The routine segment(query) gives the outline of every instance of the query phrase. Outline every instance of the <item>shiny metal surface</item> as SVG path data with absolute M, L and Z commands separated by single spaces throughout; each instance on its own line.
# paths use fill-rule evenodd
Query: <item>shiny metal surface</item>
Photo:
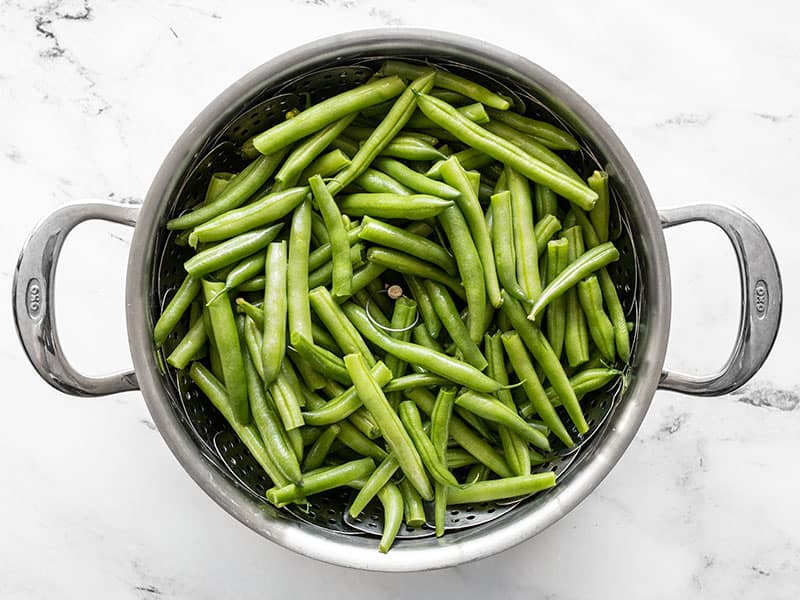
M 564 516 L 591 492 L 613 468 L 633 438 L 661 381 L 670 317 L 670 276 L 661 222 L 641 175 L 621 142 L 592 107 L 558 79 L 526 59 L 480 41 L 432 30 L 387 30 L 353 32 L 312 43 L 271 60 L 238 81 L 211 103 L 190 125 L 172 149 L 155 178 L 138 217 L 129 259 L 126 296 L 129 342 L 139 384 L 158 429 L 185 470 L 221 507 L 259 534 L 291 550 L 326 562 L 363 569 L 393 571 L 426 570 L 451 566 L 495 554 L 528 539 Z M 177 200 L 187 175 L 220 139 L 230 123 L 273 95 L 286 92 L 292 81 L 312 80 L 320 70 L 355 64 L 367 65 L 387 55 L 469 67 L 470 72 L 500 81 L 504 87 L 525 92 L 516 95 L 530 107 L 540 106 L 579 137 L 587 164 L 602 165 L 611 175 L 616 200 L 631 245 L 620 265 L 621 275 L 634 264 L 636 271 L 624 293 L 637 301 L 628 307 L 636 314 L 636 341 L 627 378 L 628 387 L 592 437 L 562 473 L 557 487 L 519 504 L 507 513 L 479 527 L 449 531 L 444 538 L 403 539 L 386 556 L 377 552 L 373 538 L 320 526 L 318 510 L 309 520 L 280 511 L 262 501 L 262 493 L 247 476 L 247 457 L 237 453 L 236 441 L 223 436 L 221 418 L 192 396 L 192 390 L 164 370 L 152 342 L 152 327 L 174 274 L 178 250 L 166 250 L 169 239 L 163 224 L 180 209 Z M 752 364 L 763 362 L 772 340 L 744 352 Z M 53 247 L 39 244 L 23 250 L 45 262 Z M 768 282 L 770 299 L 780 303 L 780 280 Z M 757 248 L 755 237 L 738 259 L 747 260 Z M 760 332 L 743 340 L 743 350 L 753 341 L 766 339 Z M 84 385 L 58 386 L 69 393 L 82 393 Z M 50 336 L 37 338 L 43 343 L 58 344 L 54 328 Z M 47 379 L 47 363 L 36 368 Z M 28 351 L 35 365 L 39 350 Z M 241 464 L 242 472 L 231 471 L 232 463 Z M 683 381 L 676 375 L 667 375 L 666 381 Z
M 741 291 L 741 310 L 737 336 L 733 351 L 720 371 L 707 376 L 695 376 L 664 370 L 661 377 L 660 388 L 697 395 L 709 396 L 726 394 L 744 385 L 758 370 L 766 359 L 776 338 L 781 318 L 782 306 L 782 285 L 777 260 L 767 238 L 759 226 L 748 216 L 736 208 L 717 204 L 700 204 L 660 211 L 660 217 L 664 228 L 695 221 L 704 221 L 715 224 L 723 230 L 733 245 L 739 267 Z
M 139 207 L 135 205 L 103 201 L 67 204 L 53 212 L 38 225 L 24 245 L 15 271 L 12 292 L 12 303 L 18 335 L 28 358 L 42 378 L 53 387 L 69 394 L 80 396 L 98 396 L 138 389 L 135 372 L 122 372 L 100 377 L 89 377 L 80 373 L 70 364 L 63 351 L 58 336 L 55 318 L 55 274 L 61 249 L 66 238 L 75 226 L 87 220 L 100 219 L 132 226 L 136 223 Z

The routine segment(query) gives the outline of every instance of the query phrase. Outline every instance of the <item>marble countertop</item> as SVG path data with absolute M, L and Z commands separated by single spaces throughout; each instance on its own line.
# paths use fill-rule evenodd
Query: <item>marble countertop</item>
M 6 599 L 61 598 L 259 598 L 303 593 L 330 597 L 409 598 L 447 595 L 462 598 L 800 598 L 800 381 L 797 359 L 800 241 L 793 218 L 799 216 L 796 171 L 800 149 L 800 11 L 794 2 L 730 2 L 722 10 L 697 1 L 532 3 L 506 0 L 305 0 L 261 2 L 7 0 L 0 2 L 0 167 L 4 212 L 0 225 L 0 309 L 0 373 L 5 384 L 0 441 L 0 530 L 0 597 Z M 184 473 L 159 436 L 138 392 L 97 399 L 71 398 L 54 391 L 38 378 L 21 351 L 10 317 L 10 284 L 18 252 L 35 223 L 62 203 L 77 199 L 142 197 L 168 149 L 198 111 L 230 83 L 265 60 L 299 44 L 342 31 L 382 26 L 424 26 L 476 36 L 524 55 L 556 74 L 591 102 L 615 129 L 637 162 L 659 207 L 710 201 L 730 202 L 751 214 L 769 235 L 781 264 L 786 300 L 781 334 L 763 370 L 741 391 L 718 399 L 659 392 L 632 446 L 606 480 L 573 512 L 538 537 L 496 557 L 456 568 L 411 576 L 355 572 L 305 559 L 262 539 L 219 509 Z M 58 277 L 58 318 L 65 350 L 78 367 L 94 375 L 130 365 L 124 322 L 124 270 L 132 231 L 122 226 L 92 223 L 80 226 L 66 244 Z M 667 366 L 700 374 L 720 367 L 733 343 L 739 308 L 737 268 L 723 234 L 707 225 L 690 225 L 667 232 L 675 301 Z

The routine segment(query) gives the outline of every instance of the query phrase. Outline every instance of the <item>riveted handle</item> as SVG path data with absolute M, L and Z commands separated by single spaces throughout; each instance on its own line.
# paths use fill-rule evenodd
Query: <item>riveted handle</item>
M 134 226 L 139 206 L 105 201 L 68 204 L 54 211 L 37 226 L 22 249 L 14 276 L 12 295 L 12 303 L 17 331 L 27 356 L 41 377 L 52 386 L 66 393 L 78 396 L 97 396 L 138 389 L 135 372 L 122 372 L 100 377 L 88 377 L 78 372 L 67 360 L 61 347 L 56 328 L 54 305 L 55 300 L 54 279 L 61 248 L 70 231 L 81 222 L 98 219 Z
M 694 221 L 706 221 L 721 228 L 732 243 L 738 262 L 742 294 L 741 299 L 741 311 L 738 332 L 733 351 L 720 372 L 705 376 L 696 376 L 666 370 L 662 372 L 659 388 L 691 394 L 706 396 L 726 394 L 742 386 L 758 371 L 768 356 L 775 340 L 780 324 L 782 305 L 782 284 L 776 257 L 763 231 L 750 217 L 738 209 L 720 204 L 701 204 L 660 211 L 661 225 L 666 228 Z

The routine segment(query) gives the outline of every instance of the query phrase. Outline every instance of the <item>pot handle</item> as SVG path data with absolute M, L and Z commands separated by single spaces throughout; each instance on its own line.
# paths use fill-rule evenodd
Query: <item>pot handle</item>
M 661 225 L 666 228 L 694 221 L 706 221 L 721 228 L 732 243 L 738 262 L 742 294 L 740 319 L 737 337 L 733 351 L 723 367 L 718 373 L 706 376 L 698 376 L 663 370 L 658 388 L 702 396 L 723 395 L 741 387 L 759 370 L 769 354 L 778 332 L 782 307 L 782 284 L 776 257 L 763 231 L 749 216 L 736 208 L 718 204 L 700 204 L 669 209 L 660 211 Z
M 87 220 L 99 219 L 134 226 L 140 206 L 106 201 L 67 204 L 59 208 L 38 224 L 25 244 L 20 255 L 14 276 L 12 292 L 12 303 L 17 331 L 27 356 L 40 376 L 50 385 L 63 392 L 78 396 L 98 396 L 138 389 L 135 372 L 123 372 L 95 378 L 80 374 L 67 360 L 61 347 L 56 328 L 54 308 L 55 295 L 54 282 L 56 269 L 61 249 L 67 236 L 76 225 Z

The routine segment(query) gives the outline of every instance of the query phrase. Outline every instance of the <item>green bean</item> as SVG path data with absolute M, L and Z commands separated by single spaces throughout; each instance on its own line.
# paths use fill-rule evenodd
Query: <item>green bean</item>
M 486 289 L 484 284 L 483 267 L 475 244 L 469 233 L 466 221 L 462 212 L 456 205 L 442 212 L 438 217 L 446 236 L 450 243 L 464 287 L 469 314 L 467 325 L 472 340 L 477 343 L 482 337 L 484 332 L 482 320 L 477 317 L 484 314 L 486 309 Z
M 439 142 L 438 137 L 417 131 L 410 131 L 402 130 L 392 139 L 411 139 L 423 141 L 430 146 L 434 146 Z M 370 137 L 374 131 L 374 127 L 350 127 L 343 133 L 348 137 L 358 142 L 362 143 Z
M 369 167 L 374 159 L 394 142 L 397 134 L 404 126 L 416 109 L 416 94 L 425 91 L 429 91 L 433 85 L 434 75 L 431 71 L 422 74 L 412 82 L 405 89 L 384 118 L 352 157 L 351 164 L 330 181 L 328 185 L 331 194 L 335 195 L 354 180 Z
M 212 373 L 218 380 L 224 384 L 224 374 L 222 368 L 222 364 L 219 352 L 214 340 L 211 324 L 210 316 L 207 310 L 204 310 L 203 315 L 204 323 L 208 338 L 208 345 L 209 365 Z
M 243 315 L 238 315 L 245 317 L 244 325 L 240 333 L 244 338 L 245 345 L 250 357 L 259 376 L 263 381 L 264 377 L 263 362 L 261 350 L 263 345 L 263 337 L 260 331 L 257 327 L 252 319 Z
M 500 289 L 489 230 L 478 200 L 477 193 L 464 170 L 455 158 L 449 158 L 441 168 L 441 174 L 445 182 L 458 190 L 460 194 L 456 201 L 466 221 L 473 238 L 481 263 L 488 298 L 493 306 L 498 307 L 501 302 Z
M 387 270 L 385 266 L 373 263 L 368 263 L 354 272 L 351 288 L 351 294 L 354 295 L 376 280 Z M 347 298 L 341 297 L 337 297 L 335 302 L 340 303 L 346 302 Z
M 490 118 L 483 104 L 477 102 L 460 107 L 455 110 L 471 121 L 481 124 L 489 122 Z M 434 123 L 422 113 L 416 112 L 405 126 L 411 129 L 432 129 L 436 128 L 436 124 Z
M 537 219 L 541 221 L 543 219 L 547 216 L 557 216 L 558 203 L 557 198 L 554 192 L 545 186 L 540 185 L 536 185 L 534 194 L 535 210 Z
M 452 201 L 421 194 L 403 195 L 383 193 L 356 193 L 344 197 L 338 204 L 343 213 L 354 216 L 361 216 L 368 215 L 379 218 L 424 220 L 437 215 L 452 205 Z
M 153 334 L 155 346 L 159 347 L 163 345 L 167 338 L 174 329 L 199 292 L 201 287 L 200 280 L 190 275 L 187 275 L 170 301 L 163 310 L 154 328 Z
M 319 372 L 292 347 L 287 347 L 286 353 L 289 357 L 305 385 L 312 390 L 317 390 L 323 388 L 329 380 L 323 374 Z
M 348 420 L 369 439 L 376 439 L 381 437 L 381 431 L 374 419 L 367 410 L 362 407 L 349 416 Z
M 556 356 L 561 357 L 566 330 L 566 299 L 562 297 L 555 300 L 547 307 L 546 329 L 548 340 Z M 550 241 L 547 246 L 547 271 L 549 280 L 553 279 L 568 265 L 568 241 L 564 237 L 558 240 Z
M 384 387 L 385 393 L 400 392 L 419 387 L 423 387 L 430 388 L 436 386 L 448 385 L 450 381 L 444 378 L 430 373 L 416 373 L 394 378 Z
M 228 272 L 225 278 L 225 285 L 226 291 L 237 289 L 242 284 L 250 280 L 255 276 L 263 271 L 265 260 L 265 253 L 261 252 L 257 252 L 241 261 Z
M 456 92 L 492 108 L 503 110 L 510 108 L 511 104 L 507 99 L 474 82 L 454 74 L 437 69 L 435 82 L 437 87 Z M 384 75 L 396 75 L 408 79 L 412 79 L 428 71 L 430 67 L 392 60 L 388 60 L 382 66 L 380 72 Z
M 416 256 L 424 257 L 427 262 L 432 263 L 440 267 L 451 276 L 457 272 L 457 266 L 452 256 L 440 245 L 427 239 L 421 235 L 417 235 L 403 229 L 365 215 L 362 221 L 359 234 L 359 238 Z
M 446 451 L 447 463 L 450 468 L 457 469 L 466 466 L 477 464 L 477 461 L 474 456 L 465 450 L 460 448 L 448 448 Z
M 564 300 L 565 306 L 565 329 L 564 348 L 569 366 L 576 367 L 589 359 L 589 335 L 585 317 L 578 298 L 577 289 L 573 288 L 566 291 Z M 574 225 L 564 230 L 563 234 L 568 243 L 568 263 L 574 262 L 584 251 L 583 241 L 581 235 L 581 228 Z M 576 215 L 575 211 L 570 211 L 569 215 Z
M 508 427 L 499 426 L 499 434 L 505 457 L 507 462 L 516 475 L 524 475 L 530 473 L 530 456 L 528 452 L 528 444 Z M 488 374 L 501 383 L 508 384 L 508 374 L 506 370 L 502 341 L 499 333 L 485 336 L 485 351 L 488 362 Z M 497 399 L 512 411 L 517 411 L 510 390 L 504 389 L 496 392 Z
M 524 318 L 524 308 L 512 298 L 506 297 L 504 308 L 512 325 L 541 368 L 544 375 L 556 390 L 567 412 L 580 434 L 586 433 L 588 426 L 574 392 L 562 365 L 550 346 L 541 330 L 530 321 Z
M 537 447 L 549 451 L 550 447 L 548 440 L 539 430 L 530 426 L 513 410 L 491 396 L 470 391 L 466 391 L 455 399 L 456 405 L 464 408 L 480 417 L 504 426 Z
M 308 265 L 309 272 L 311 272 L 330 262 L 332 254 L 332 248 L 329 241 L 321 245 L 310 252 L 309 256 Z M 359 238 L 360 227 L 357 226 L 347 230 L 347 234 L 348 244 L 351 245 L 357 242 Z
M 405 296 L 400 296 L 395 302 L 388 333 L 391 337 L 407 342 L 411 339 L 412 330 L 411 329 L 417 319 L 417 303 L 412 299 Z M 407 368 L 407 363 L 393 354 L 386 355 L 386 364 L 395 379 L 404 374 Z M 401 400 L 401 394 L 397 392 L 386 395 L 388 399 L 394 410 Z
M 375 160 L 373 164 L 376 168 L 390 176 L 406 187 L 418 193 L 431 195 L 450 200 L 454 199 L 459 195 L 458 191 L 445 183 L 435 180 L 415 171 L 404 164 L 391 158 L 381 157 Z
M 323 375 L 335 381 L 346 385 L 350 385 L 351 381 L 341 358 L 334 353 L 313 343 L 309 340 L 302 336 L 296 336 L 294 342 L 294 349 L 319 372 Z
M 538 221 L 534 227 L 534 234 L 536 238 L 536 243 L 537 255 L 541 256 L 547 248 L 547 244 L 561 228 L 561 223 L 554 215 L 547 215 Z
M 270 244 L 266 253 L 265 276 L 264 305 L 270 307 L 269 311 L 263 312 L 263 323 L 261 327 L 263 334 L 261 352 L 264 380 L 267 385 L 271 384 L 277 376 L 284 358 L 286 345 L 287 303 L 287 246 L 285 241 Z
M 533 136 L 541 143 L 554 150 L 580 150 L 579 144 L 573 136 L 565 131 L 548 123 L 523 116 L 511 111 L 486 110 L 492 120 L 498 121 L 511 126 L 521 132 Z
M 403 472 L 424 499 L 433 500 L 433 491 L 426 475 L 422 461 L 418 452 L 396 413 L 392 409 L 379 385 L 369 372 L 367 363 L 362 354 L 347 354 L 345 358 L 345 364 L 351 376 L 358 395 L 369 412 L 374 416 L 389 447 L 394 451 Z
M 312 241 L 319 245 L 330 243 L 329 234 L 324 222 L 324 220 L 320 214 L 316 212 L 312 212 L 311 217 L 311 231 Z
M 478 369 L 483 370 L 487 364 L 486 360 L 475 343 L 470 337 L 468 329 L 462 320 L 450 295 L 444 287 L 431 280 L 425 280 L 424 284 L 427 293 L 439 318 L 466 362 Z
M 236 176 L 236 173 L 222 172 L 217 172 L 212 174 L 207 187 L 204 199 L 204 203 L 208 203 L 213 202 Z
M 451 158 L 457 159 L 463 168 L 467 170 L 479 169 L 495 163 L 495 159 L 479 150 L 472 148 L 468 148 L 452 155 Z M 427 177 L 436 179 L 441 178 L 441 169 L 444 164 L 445 160 L 441 160 L 434 164 L 425 174 Z
M 333 262 L 328 262 L 316 270 L 309 273 L 308 280 L 308 285 L 310 289 L 331 284 L 335 266 Z M 365 264 L 364 255 L 365 245 L 358 243 L 348 247 L 345 254 L 337 255 L 347 259 L 351 267 L 351 271 Z M 347 292 L 338 297 L 349 297 L 351 293 Z M 352 275 L 350 281 L 352 284 Z
M 311 163 L 301 175 L 300 182 L 307 182 L 312 176 L 317 175 L 323 177 L 328 177 L 336 174 L 351 164 L 350 158 L 343 152 L 339 149 L 334 149 L 318 158 Z
M 492 240 L 498 276 L 503 287 L 506 291 L 521 301 L 528 301 L 527 295 L 518 282 L 514 252 L 514 234 L 512 226 L 513 221 L 510 192 L 504 191 L 492 196 L 491 201 L 492 219 Z
M 584 183 L 578 174 L 559 156 L 535 139 L 519 132 L 513 128 L 499 121 L 492 121 L 483 126 L 487 131 L 512 144 L 535 159 L 576 182 Z
M 310 168 L 315 159 L 338 137 L 357 115 L 357 113 L 352 113 L 328 125 L 296 146 L 288 156 L 275 176 L 276 185 L 280 190 L 295 186 L 300 181 L 307 181 L 304 177 L 306 169 Z
M 331 446 L 336 439 L 341 429 L 338 425 L 334 424 L 326 428 L 320 436 L 314 443 L 304 459 L 303 466 L 303 471 L 309 471 L 321 467 L 330 450 Z
M 373 442 L 348 421 L 344 420 L 337 423 L 341 429 L 337 439 L 343 444 L 361 456 L 365 456 L 373 458 L 377 460 L 382 460 L 386 457 L 387 453 Z M 303 393 L 305 397 L 308 407 L 315 411 L 326 404 L 318 395 L 303 388 Z
M 167 363 L 177 369 L 184 369 L 189 363 L 202 349 L 206 345 L 207 335 L 203 318 L 198 318 L 191 326 L 179 343 L 175 347 L 167 358 Z
M 310 425 L 320 426 L 336 423 L 348 417 L 362 406 L 362 400 L 358 395 L 355 387 L 350 387 L 319 407 L 303 413 L 304 421 Z M 392 373 L 383 362 L 377 362 L 371 369 L 370 373 L 375 381 L 382 387 L 389 383 L 392 379 Z
M 266 194 L 250 204 L 226 212 L 196 227 L 189 237 L 190 244 L 194 247 L 200 242 L 206 242 L 226 240 L 246 232 L 263 226 L 281 219 L 298 206 L 308 194 L 308 187 L 295 187 L 279 192 Z
M 299 386 L 295 386 L 287 369 L 288 361 L 284 361 L 281 367 L 281 370 L 273 383 L 269 388 L 270 393 L 273 399 L 276 409 L 287 432 L 304 425 L 304 421 L 302 415 L 301 406 L 305 401 Z
M 458 482 L 443 463 L 431 441 L 423 430 L 422 423 L 418 409 L 413 401 L 407 400 L 400 403 L 398 413 L 403 426 L 410 437 L 424 465 L 434 480 L 444 485 L 458 485 Z
M 438 337 L 441 327 L 441 323 L 425 290 L 424 286 L 419 278 L 406 274 L 405 279 L 412 296 L 417 301 L 417 306 L 425 326 L 429 334 L 434 338 Z
M 451 504 L 466 504 L 495 501 L 503 499 L 530 495 L 554 487 L 556 482 L 554 472 L 549 471 L 545 472 L 496 480 L 483 481 L 459 488 L 449 490 L 448 499 Z
M 605 267 L 598 270 L 597 275 L 609 315 L 613 324 L 616 352 L 625 364 L 630 360 L 630 338 L 624 310 L 621 303 L 614 283 Z M 589 249 L 599 245 L 600 241 L 593 227 L 584 213 L 576 211 L 576 219 L 581 225 L 586 243 Z
M 597 367 L 588 367 L 569 378 L 569 382 L 579 400 L 587 393 L 600 389 L 623 372 L 616 369 Z M 560 406 L 561 403 L 557 393 L 552 387 L 547 387 L 545 391 L 548 398 L 555 407 Z M 532 409 L 529 404 L 519 410 L 523 417 L 528 418 L 532 413 Z
M 375 359 L 364 340 L 342 310 L 334 301 L 327 289 L 323 287 L 317 287 L 309 293 L 308 298 L 314 311 L 332 335 L 341 349 L 346 353 L 357 353 L 363 356 L 370 367 L 376 363 Z
M 399 489 L 395 484 L 388 482 L 378 491 L 377 495 L 383 507 L 384 519 L 384 523 L 382 535 L 378 547 L 380 553 L 387 553 L 393 544 L 402 522 L 404 511 L 404 499 Z
M 481 464 L 476 464 L 471 466 L 465 477 L 464 482 L 465 485 L 470 485 L 487 479 L 490 472 L 488 468 Z
M 456 415 L 452 415 L 450 421 L 450 435 L 457 443 L 480 462 L 488 467 L 500 477 L 509 477 L 513 475 L 501 455 L 496 452 L 492 446 L 479 436 Z M 420 409 L 427 414 L 431 416 L 435 403 L 435 399 L 429 391 L 423 388 L 417 388 L 405 391 L 406 397 L 414 401 Z
M 222 214 L 240 206 L 252 196 L 269 178 L 281 163 L 286 155 L 285 150 L 270 155 L 258 157 L 232 180 L 228 184 L 219 196 L 212 202 L 205 204 L 193 211 L 167 221 L 167 230 L 180 230 L 189 229 L 207 222 Z
M 311 230 L 311 204 L 307 201 L 301 204 L 295 211 L 292 220 L 288 246 L 287 287 L 288 326 L 292 345 L 296 345 L 296 339 L 302 337 L 312 340 L 310 309 L 309 305 L 308 266 L 308 258 Z
M 346 315 L 355 326 L 369 341 L 387 352 L 395 355 L 411 364 L 416 364 L 453 382 L 475 390 L 490 394 L 503 387 L 471 365 L 446 355 L 415 344 L 393 339 L 380 331 L 374 326 L 361 308 L 351 303 L 346 303 L 342 307 Z
M 340 135 L 331 142 L 331 147 L 342 150 L 347 156 L 355 156 L 359 150 L 359 144 L 353 140 L 344 135 Z
M 324 220 L 329 233 L 332 250 L 332 262 L 333 268 L 332 279 L 333 283 L 332 288 L 333 294 L 337 296 L 349 295 L 353 272 L 350 256 L 350 243 L 336 203 L 319 175 L 314 175 L 309 181 L 310 186 Z
M 420 109 L 430 118 L 440 126 L 454 134 L 460 141 L 489 155 L 521 173 L 533 181 L 551 188 L 555 192 L 581 208 L 591 210 L 598 195 L 584 184 L 542 162 L 510 142 L 461 116 L 452 106 L 426 94 L 420 94 L 417 99 Z
M 426 261 L 395 250 L 374 246 L 367 251 L 367 261 L 378 264 L 407 276 L 415 276 L 432 280 L 443 284 L 450 288 L 453 292 L 461 298 L 465 298 L 465 291 L 459 280 L 437 267 Z
M 598 237 L 599 242 L 603 243 L 608 241 L 610 205 L 608 183 L 608 174 L 604 171 L 594 171 L 588 180 L 589 187 L 595 191 L 599 196 L 594 208 L 590 211 L 589 217 Z
M 424 325 L 416 325 L 411 333 L 415 344 L 422 346 L 441 353 L 444 353 L 444 349 L 437 339 L 433 338 L 429 333 L 427 329 Z M 426 371 L 417 365 L 412 364 L 411 367 L 417 374 L 421 374 Z
M 451 388 L 441 388 L 438 394 L 431 415 L 431 442 L 435 450 L 438 459 L 446 469 L 449 467 L 447 449 L 448 440 L 450 435 L 449 431 L 455 397 L 455 390 Z M 447 501 L 447 485 L 437 481 L 434 485 L 434 516 L 436 536 L 440 537 L 444 534 L 444 530 Z
M 402 497 L 406 524 L 409 527 L 421 527 L 425 524 L 426 520 L 424 508 L 421 497 L 410 481 L 405 477 L 397 485 Z
M 535 300 L 541 292 L 541 283 L 538 265 L 537 239 L 533 222 L 533 210 L 529 185 L 527 180 L 516 170 L 507 167 L 504 171 L 511 196 L 511 202 L 514 225 L 514 244 L 518 282 L 526 294 L 529 301 Z
M 247 352 L 243 352 L 243 361 L 246 378 L 251 413 L 265 449 L 272 458 L 278 468 L 290 482 L 302 484 L 303 476 L 296 455 L 290 446 L 281 422 L 270 404 L 261 381 Z
M 440 160 L 447 157 L 432 144 L 427 141 L 411 136 L 405 135 L 394 138 L 380 153 L 379 156 L 403 159 L 408 160 L 425 161 Z
M 387 77 L 382 79 L 377 79 L 327 99 L 308 108 L 292 119 L 280 123 L 255 137 L 252 144 L 263 154 L 270 154 L 300 139 L 316 132 L 335 121 L 370 106 L 397 96 L 406 88 L 398 77 Z
M 559 297 L 567 290 L 575 286 L 577 282 L 605 266 L 619 259 L 619 252 L 610 241 L 589 250 L 572 262 L 552 281 L 546 287 L 535 301 L 529 313 L 529 319 L 535 320 L 544 308 L 555 298 Z
M 202 284 L 203 292 L 207 303 L 216 297 L 207 307 L 214 336 L 214 342 L 219 350 L 222 370 L 231 407 L 232 413 L 239 423 L 243 425 L 247 424 L 249 420 L 249 409 L 247 397 L 247 389 L 240 347 L 240 342 L 231 305 L 226 293 L 219 293 L 225 286 L 221 283 L 210 282 L 203 280 Z
M 399 467 L 399 463 L 394 453 L 389 453 L 370 475 L 366 482 L 352 502 L 348 510 L 349 515 L 354 518 L 358 517 L 369 503 L 377 494 L 390 480 Z
M 304 477 L 303 485 L 290 484 L 283 486 L 270 488 L 266 493 L 267 500 L 276 506 L 281 507 L 293 502 L 301 500 L 305 497 L 345 485 L 354 479 L 364 477 L 370 474 L 375 468 L 374 461 L 370 458 L 363 458 L 339 465 L 306 473 Z
M 389 193 L 408 196 L 414 194 L 410 189 L 387 174 L 369 167 L 354 182 L 366 192 L 373 193 Z
M 578 296 L 586 318 L 590 334 L 604 359 L 610 363 L 614 361 L 615 355 L 615 347 L 614 328 L 603 307 L 603 294 L 597 277 L 593 275 L 577 283 Z
M 469 103 L 472 99 L 455 91 L 434 87 L 430 93 L 434 96 L 454 105 L 459 104 L 463 105 Z
M 261 250 L 276 238 L 283 224 L 278 224 L 264 229 L 248 232 L 211 247 L 196 254 L 184 263 L 185 270 L 191 275 L 198 278 L 236 262 Z
M 205 367 L 201 363 L 193 362 L 189 370 L 189 376 L 231 426 L 236 434 L 276 486 L 282 486 L 288 484 L 288 480 L 277 466 L 273 459 L 264 447 L 262 439 L 255 425 L 251 424 L 243 424 L 234 416 L 228 395 L 222 383 Z

